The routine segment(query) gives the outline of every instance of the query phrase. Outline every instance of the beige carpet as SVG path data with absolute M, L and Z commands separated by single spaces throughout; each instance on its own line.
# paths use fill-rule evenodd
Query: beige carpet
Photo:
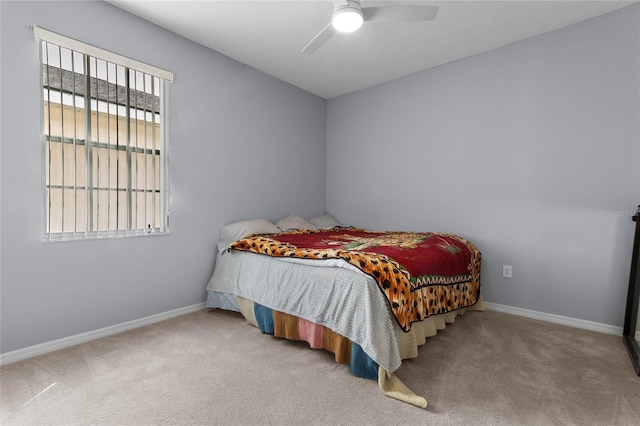
M 414 391 L 429 401 L 426 411 L 383 395 L 375 381 L 354 378 L 346 366 L 333 363 L 331 353 L 308 349 L 306 343 L 285 341 L 260 334 L 256 328 L 246 324 L 239 314 L 214 310 L 206 310 L 10 365 L 0 367 L 0 421 L 1 425 L 74 424 L 122 425 L 299 424 L 558 425 L 640 425 L 640 378 L 636 376 L 620 337 L 596 333 L 493 312 L 468 312 L 422 347 L 419 358 L 406 361 L 396 375 Z

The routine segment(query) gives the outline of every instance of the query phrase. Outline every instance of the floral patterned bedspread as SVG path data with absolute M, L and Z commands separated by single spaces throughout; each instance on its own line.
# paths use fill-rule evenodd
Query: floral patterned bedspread
M 431 315 L 444 313 L 474 305 L 480 297 L 480 268 L 481 254 L 473 244 L 458 235 L 430 232 L 408 232 L 372 231 L 356 228 L 337 227 L 329 230 L 297 231 L 274 234 L 256 235 L 236 241 L 230 245 L 229 250 L 247 251 L 277 257 L 291 257 L 307 259 L 319 259 L 338 258 L 343 259 L 374 278 L 385 297 L 394 316 L 403 331 L 409 331 L 413 322 L 419 321 Z

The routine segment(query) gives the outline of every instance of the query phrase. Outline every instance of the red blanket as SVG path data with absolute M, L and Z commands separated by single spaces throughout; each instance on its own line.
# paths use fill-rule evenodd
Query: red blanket
M 394 316 L 403 330 L 408 331 L 412 322 L 419 321 L 430 315 L 443 313 L 470 306 L 478 301 L 480 290 L 480 253 L 473 244 L 456 235 L 439 233 L 377 232 L 354 228 L 335 228 L 330 230 L 304 231 L 254 236 L 237 241 L 230 246 L 230 250 L 248 251 L 278 257 L 292 257 L 312 259 L 340 258 L 346 260 L 374 278 L 387 299 Z

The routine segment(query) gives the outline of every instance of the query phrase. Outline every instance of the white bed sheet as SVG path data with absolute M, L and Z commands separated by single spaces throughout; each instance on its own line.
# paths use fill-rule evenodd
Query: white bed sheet
M 243 297 L 275 310 L 296 316 L 326 326 L 361 346 L 364 351 L 389 374 L 400 368 L 401 360 L 398 339 L 400 328 L 392 317 L 386 300 L 374 279 L 341 259 L 332 259 L 325 261 L 275 258 L 249 252 L 227 251 L 217 254 L 214 272 L 206 287 L 208 292 L 221 292 Z M 207 298 L 207 307 L 219 307 L 211 298 Z

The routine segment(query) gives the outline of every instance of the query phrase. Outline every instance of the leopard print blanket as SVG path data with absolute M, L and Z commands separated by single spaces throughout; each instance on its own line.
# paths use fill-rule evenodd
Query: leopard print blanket
M 247 251 L 275 257 L 292 257 L 308 259 L 322 259 L 335 258 L 343 259 L 374 278 L 387 300 L 394 317 L 403 331 L 409 331 L 412 323 L 436 314 L 441 314 L 474 305 L 480 298 L 480 273 L 481 253 L 472 243 L 456 235 L 440 233 L 377 232 L 354 228 L 337 227 L 329 230 L 296 231 L 273 234 L 254 235 L 234 242 L 229 246 L 229 250 Z

